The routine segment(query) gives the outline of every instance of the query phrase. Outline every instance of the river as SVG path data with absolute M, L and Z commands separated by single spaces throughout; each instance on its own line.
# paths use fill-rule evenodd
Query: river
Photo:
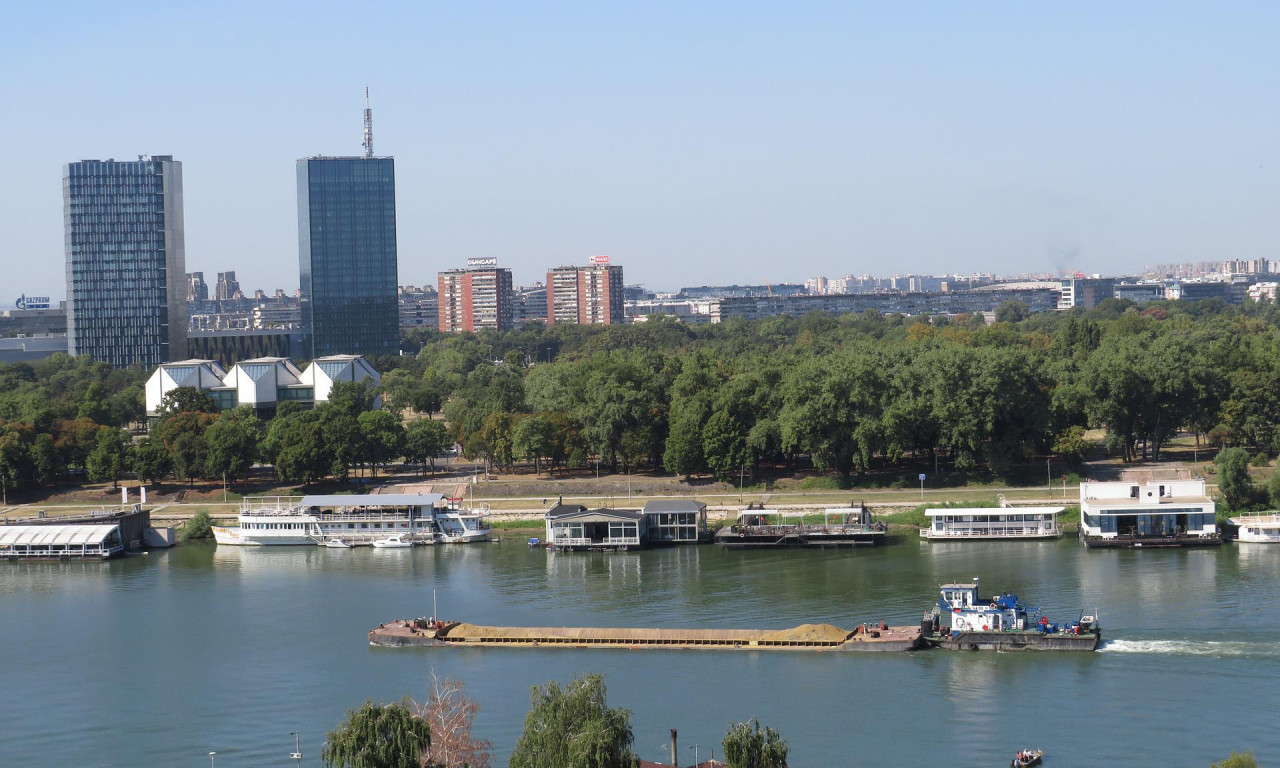
M 530 551 L 519 534 L 499 543 L 394 550 L 186 546 L 106 563 L 0 563 L 0 643 L 6 706 L 0 717 L 0 762 L 5 765 L 202 766 L 214 750 L 217 766 L 286 766 L 298 730 L 307 765 L 318 766 L 323 735 L 364 700 L 424 699 L 431 674 L 456 677 L 482 706 L 474 734 L 495 743 L 495 764 L 502 767 L 520 732 L 532 685 L 593 672 L 605 674 L 611 705 L 630 708 L 639 756 L 665 763 L 669 728 L 679 728 L 682 765 L 715 752 L 729 722 L 757 717 L 789 740 L 792 766 L 923 764 L 1003 767 L 1018 747 L 1044 748 L 1048 765 L 1206 766 L 1235 750 L 1253 749 L 1263 765 L 1280 761 L 1280 546 L 1246 545 L 1183 551 L 1087 551 L 1076 541 L 1000 543 L 905 543 L 856 551 L 727 552 L 708 546 L 619 554 Z M 433 589 L 442 615 L 482 624 L 778 628 L 823 621 L 850 628 L 861 621 L 918 622 L 941 582 L 981 576 L 985 591 L 1013 591 L 1058 619 L 1098 611 L 1107 641 L 1098 653 L 1006 654 L 928 652 L 907 654 L 529 649 L 380 649 L 367 646 L 366 631 L 383 620 L 430 614 Z

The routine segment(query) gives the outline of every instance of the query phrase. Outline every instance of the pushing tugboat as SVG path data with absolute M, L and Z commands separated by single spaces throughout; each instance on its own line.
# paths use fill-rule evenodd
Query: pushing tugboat
M 1082 615 L 1075 622 L 1059 624 L 1052 622 L 1037 609 L 1027 610 L 1015 595 L 1007 593 L 988 598 L 980 597 L 979 581 L 976 577 L 972 583 L 941 584 L 939 601 L 922 623 L 923 636 L 930 646 L 947 650 L 990 650 L 1003 651 L 1026 650 L 1095 650 L 1101 641 L 1101 628 L 1095 616 Z

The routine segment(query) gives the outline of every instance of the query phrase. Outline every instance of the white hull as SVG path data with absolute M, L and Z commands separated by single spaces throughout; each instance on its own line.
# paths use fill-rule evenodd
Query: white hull
M 307 535 L 289 532 L 246 532 L 239 528 L 230 528 L 211 526 L 216 543 L 220 545 L 253 546 L 265 546 L 278 545 L 282 546 L 315 545 L 316 541 Z
M 442 534 L 441 539 L 442 543 L 471 543 L 489 540 L 492 532 L 488 529 L 470 530 L 461 534 Z

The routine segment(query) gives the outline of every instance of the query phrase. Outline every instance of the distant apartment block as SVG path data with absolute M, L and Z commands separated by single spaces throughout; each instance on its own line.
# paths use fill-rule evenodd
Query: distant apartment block
M 621 324 L 624 320 L 624 297 L 623 270 L 621 266 L 604 263 L 597 263 L 584 267 L 573 266 L 555 268 L 547 272 L 547 312 L 546 319 L 548 324 L 563 323 L 587 325 L 596 324 Z
M 181 163 L 166 155 L 143 155 L 136 161 L 85 160 L 64 165 L 63 186 L 67 288 L 68 351 L 120 367 L 132 365 L 155 366 L 185 353 L 187 328 L 182 173 Z
M 490 259 L 473 259 L 471 267 L 440 272 L 438 276 L 439 330 L 443 332 L 477 331 L 482 329 L 507 330 L 513 327 L 513 284 L 511 270 L 495 266 L 497 261 Z
M 243 297 L 238 280 L 234 271 L 218 273 L 215 291 L 216 300 L 225 301 Z
M 203 301 L 207 301 L 209 298 L 208 286 L 203 277 L 203 272 L 193 272 L 186 275 L 188 288 L 187 289 L 187 301 L 189 305 L 195 302 Z
M 414 286 L 400 286 L 399 291 L 399 305 L 398 322 L 401 330 L 428 327 L 437 329 L 439 321 L 439 311 L 438 292 L 429 286 L 421 288 Z
M 837 315 L 856 313 L 871 310 L 882 314 L 937 315 L 971 314 L 994 311 L 1007 301 L 1023 301 L 1034 313 L 1056 309 L 1059 296 L 1058 289 L 1051 287 L 1000 288 L 993 286 L 981 290 L 928 293 L 868 293 L 864 294 L 733 297 L 711 301 L 710 322 L 717 323 L 732 319 L 752 320 L 773 316 L 801 317 L 814 311 Z

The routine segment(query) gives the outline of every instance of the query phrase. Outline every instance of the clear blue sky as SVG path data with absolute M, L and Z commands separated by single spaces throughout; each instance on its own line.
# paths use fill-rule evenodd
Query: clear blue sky
M 816 274 L 972 271 L 1124 271 L 1159 262 L 1280 256 L 1280 4 L 1242 2 L 634 3 L 142 3 L 8 3 L 0 14 L 0 142 L 5 154 L 0 192 L 0 263 L 9 292 L 65 294 L 60 166 L 79 159 L 172 153 L 184 163 L 187 270 L 236 270 L 245 288 L 297 287 L 296 157 L 360 153 L 363 86 L 373 89 L 376 151 L 397 157 L 400 282 L 421 284 L 472 256 L 496 256 L 526 284 L 551 266 L 609 253 L 629 280 L 662 289 L 709 282 L 795 282 Z

